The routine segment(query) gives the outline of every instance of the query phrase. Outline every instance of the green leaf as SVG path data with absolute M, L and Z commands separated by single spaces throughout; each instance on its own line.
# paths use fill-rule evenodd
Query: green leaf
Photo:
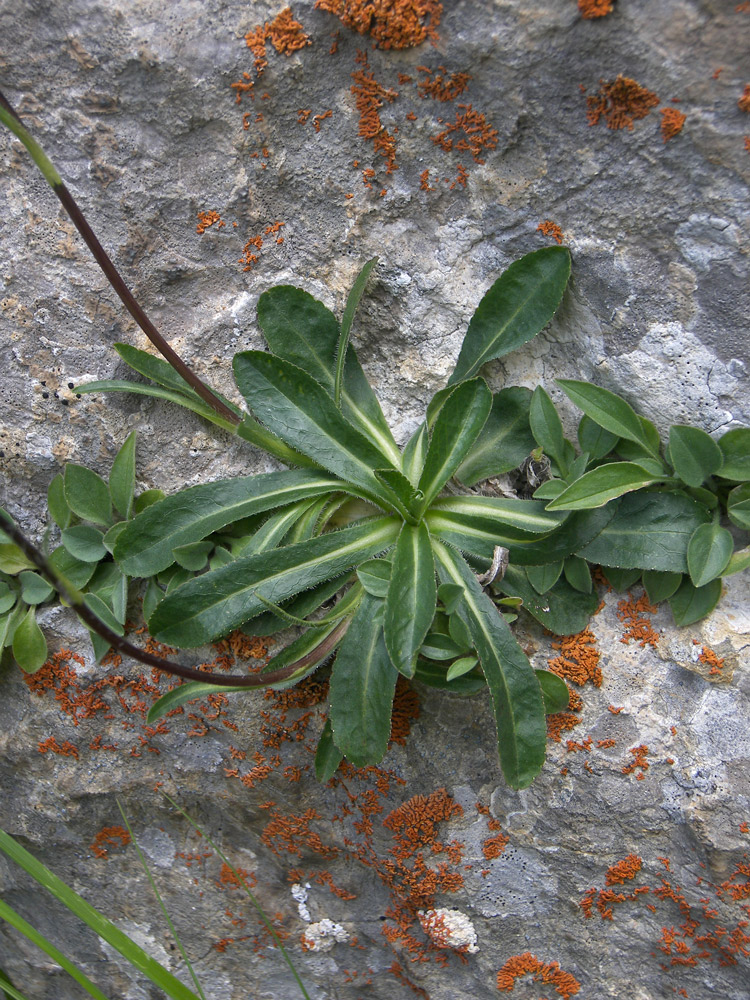
M 172 564 L 174 548 L 201 540 L 216 530 L 244 517 L 339 489 L 343 484 L 327 475 L 309 470 L 286 470 L 203 484 L 184 490 L 150 506 L 130 521 L 115 545 L 114 556 L 128 575 L 142 577 L 153 575 Z
M 329 719 L 326 719 L 319 741 L 315 757 L 315 771 L 317 779 L 322 783 L 326 783 L 332 778 L 339 766 L 344 756 L 334 743 L 332 727 Z
M 175 709 L 195 700 L 200 699 L 212 694 L 226 694 L 243 692 L 248 693 L 248 687 L 239 687 L 219 685 L 208 682 L 186 681 L 162 695 L 150 708 L 147 715 L 147 723 L 152 724 Z
M 117 539 L 125 528 L 127 523 L 126 521 L 119 521 L 112 525 L 104 535 L 102 541 L 104 546 L 108 553 L 112 554 Z
M 53 587 L 43 578 L 39 574 L 29 571 L 25 571 L 18 576 L 22 586 L 21 598 L 27 605 L 38 605 L 49 599 L 55 592 Z
M 649 601 L 655 605 L 672 597 L 682 583 L 683 577 L 681 573 L 673 572 L 647 571 L 642 574 L 642 579 Z
M 655 450 L 650 434 L 644 427 L 638 415 L 624 399 L 608 390 L 585 381 L 556 379 L 557 383 L 576 406 L 599 425 L 612 433 L 641 445 L 648 453 L 658 458 L 658 444 Z
M 234 558 L 272 549 L 278 546 L 296 524 L 310 509 L 317 501 L 306 499 L 289 505 L 271 514 L 264 523 L 250 534 L 231 543 L 231 553 Z M 322 499 L 327 499 L 326 493 Z
M 466 697 L 471 696 L 486 688 L 485 677 L 474 672 L 470 672 L 459 677 L 454 676 L 450 682 L 447 678 L 447 671 L 451 668 L 446 668 L 445 664 L 426 660 L 420 658 L 417 663 L 414 679 L 433 688 L 449 692 L 452 694 Z
M 466 674 L 477 666 L 480 660 L 473 656 L 468 656 L 455 660 L 450 666 L 446 674 L 446 680 L 450 682 Z
M 567 516 L 548 512 L 543 502 L 510 498 L 475 496 L 440 497 L 435 500 L 427 514 L 428 520 L 450 519 L 452 523 L 475 528 L 501 538 L 525 540 L 546 535 L 558 528 Z M 504 544 L 499 539 L 497 544 Z
M 429 533 L 427 526 L 423 523 L 417 526 L 403 525 L 393 554 L 392 569 L 385 607 L 384 622 L 385 643 L 392 662 L 398 671 L 410 679 L 414 674 L 417 654 L 433 620 L 436 611 L 437 589 L 435 579 L 435 569 Z
M 307 372 L 275 356 L 259 351 L 247 351 L 235 355 L 233 366 L 238 387 L 250 406 L 270 429 L 292 447 L 315 460 L 319 465 L 360 489 L 366 498 L 374 497 L 389 504 L 389 493 L 374 475 L 374 470 L 388 464 L 388 458 L 342 415 L 327 392 Z
M 529 420 L 532 433 L 537 444 L 543 449 L 545 453 L 555 461 L 563 476 L 567 476 L 567 463 L 565 459 L 565 453 L 564 434 L 561 420 L 553 403 L 549 396 L 541 386 L 537 386 L 532 395 L 529 414 Z
M 400 472 L 394 469 L 375 469 L 375 476 L 391 493 L 397 502 L 407 520 L 414 520 L 411 511 L 418 496 L 418 491 L 411 483 L 409 479 Z
M 740 482 L 750 481 L 750 428 L 741 427 L 727 432 L 720 438 L 718 443 L 723 456 L 723 464 L 716 474 L 722 478 Z
M 203 407 L 210 409 L 187 381 L 183 379 L 170 363 L 163 359 L 124 343 L 114 343 L 115 349 L 120 357 L 134 370 L 145 377 L 160 385 L 194 401 Z M 235 404 L 216 391 L 212 390 L 217 397 L 231 410 L 240 416 L 242 412 Z M 216 417 L 215 411 L 210 410 L 211 414 Z
M 397 676 L 397 672 L 388 655 L 383 635 L 383 600 L 365 593 L 342 642 L 332 669 L 329 692 L 330 704 L 329 716 L 335 744 L 356 768 L 379 764 L 387 750 L 391 728 L 391 711 Z
M 336 363 L 334 389 L 334 402 L 337 407 L 341 408 L 341 392 L 343 384 L 344 365 L 348 348 L 352 324 L 357 307 L 361 298 L 370 273 L 378 261 L 377 256 L 367 261 L 361 269 L 349 293 L 344 311 L 336 352 Z
M 533 498 L 539 500 L 554 500 L 566 488 L 567 482 L 557 478 L 553 478 L 542 483 L 534 492 Z
M 446 614 L 451 615 L 456 608 L 458 602 L 463 594 L 463 587 L 455 584 L 440 584 L 437 591 L 437 596 L 445 610 Z
M 161 489 L 150 489 L 144 491 L 135 498 L 134 507 L 134 513 L 138 515 L 154 504 L 164 499 L 166 495 Z
M 566 710 L 569 705 L 570 694 L 566 682 L 553 672 L 536 668 L 535 673 L 542 691 L 545 713 L 552 714 Z
M 492 698 L 497 727 L 501 765 L 507 782 L 514 789 L 528 786 L 541 769 L 545 759 L 546 727 L 541 689 L 529 661 L 513 637 L 507 624 L 482 589 L 473 573 L 458 553 L 440 544 L 434 544 L 439 576 L 442 582 L 464 585 L 464 597 L 459 606 L 459 611 L 471 634 Z
M 564 574 L 567 581 L 574 589 L 582 593 L 591 594 L 593 585 L 589 566 L 585 560 L 576 556 L 569 556 L 564 563 Z
M 357 576 L 365 591 L 375 597 L 385 598 L 388 592 L 392 569 L 391 558 L 369 559 L 357 567 Z
M 474 376 L 485 363 L 513 351 L 537 335 L 551 320 L 559 305 L 570 275 L 571 264 L 569 252 L 564 247 L 546 247 L 531 253 L 510 265 L 485 294 L 471 320 L 454 370 L 447 384 L 451 385 Z
M 18 590 L 4 581 L 0 580 L 0 615 L 4 614 L 10 610 L 15 604 L 18 597 Z
M 73 516 L 72 512 L 65 498 L 63 476 L 59 473 L 51 480 L 47 493 L 47 499 L 48 509 L 52 518 L 61 530 L 68 527 L 71 523 Z
M 524 608 L 547 629 L 558 635 L 576 634 L 585 628 L 598 605 L 598 598 L 595 593 L 585 594 L 573 589 L 564 578 L 559 579 L 552 588 L 543 595 L 539 595 L 531 585 L 523 568 L 519 566 L 510 565 L 502 580 L 493 584 L 492 589 L 510 596 L 522 598 Z
M 126 616 L 127 598 L 127 578 L 116 564 L 110 563 L 102 563 L 96 570 L 89 583 L 88 590 L 98 595 L 110 608 L 120 624 L 124 624 Z
M 32 674 L 39 670 L 46 661 L 48 654 L 46 641 L 43 634 L 36 621 L 36 613 L 35 608 L 30 608 L 16 627 L 13 638 L 12 650 L 14 658 L 20 667 L 27 673 Z
M 727 498 L 727 513 L 730 521 L 737 526 L 746 530 L 750 530 L 750 483 L 745 483 L 731 490 Z
M 12 645 L 16 629 L 27 613 L 26 605 L 20 601 L 13 608 L 0 617 L 0 654 L 4 648 L 6 648 Z
M 100 937 L 126 958 L 130 965 L 145 975 L 158 987 L 174 1000 L 198 1000 L 197 996 L 153 959 L 97 910 L 89 904 L 30 854 L 16 841 L 0 829 L 0 849 L 13 861 L 18 864 L 42 886 L 79 918 Z
M 457 470 L 482 429 L 491 408 L 492 398 L 490 391 L 483 379 L 477 378 L 460 384 L 447 399 L 436 420 L 418 486 L 422 497 L 415 509 L 421 514 L 431 504 L 445 484 Z
M 258 302 L 258 321 L 272 353 L 309 373 L 324 389 L 333 401 L 335 387 L 336 355 L 340 333 L 339 324 L 332 312 L 303 290 L 289 286 L 277 286 L 262 294 Z M 399 465 L 399 453 L 377 399 L 362 370 L 354 350 L 350 344 L 346 354 L 341 401 L 343 415 L 359 428 L 393 465 Z
M 127 519 L 131 517 L 133 507 L 136 469 L 136 431 L 133 431 L 126 439 L 115 458 L 113 464 L 109 479 L 109 486 L 111 497 L 115 507 L 122 516 Z
M 33 569 L 35 565 L 22 551 L 19 547 L 12 543 L 0 543 L 0 571 L 12 576 L 17 574 L 24 570 Z
M 750 567 L 750 547 L 735 551 L 730 559 L 723 576 L 728 576 L 741 571 Z
M 200 541 L 178 546 L 173 550 L 174 560 L 182 567 L 193 572 L 197 572 L 203 569 L 206 565 L 208 560 L 208 556 L 213 547 L 213 542 L 209 541 Z
M 51 553 L 50 562 L 59 575 L 69 582 L 72 587 L 79 590 L 85 586 L 91 578 L 96 568 L 96 563 L 82 561 L 70 554 L 64 546 L 60 546 Z
M 256 593 L 277 604 L 292 596 L 338 575 L 389 547 L 396 539 L 399 525 L 393 518 L 379 518 L 286 547 L 241 558 L 225 566 L 188 581 L 161 602 L 149 622 L 150 631 L 155 638 L 170 645 L 195 646 L 227 634 L 265 609 Z
M 613 518 L 621 501 L 615 500 L 604 506 L 590 510 L 575 511 L 554 531 L 535 542 L 512 542 L 508 545 L 511 563 L 527 566 L 535 566 L 560 560 L 576 552 L 597 537 Z
M 118 635 L 124 635 L 124 629 L 111 610 L 105 602 L 100 597 L 93 593 L 88 593 L 84 595 L 84 602 L 89 609 L 105 626 Z M 108 641 L 106 646 L 109 647 Z
M 623 568 L 635 568 L 687 573 L 687 549 L 690 538 L 697 527 L 711 519 L 707 509 L 681 492 L 644 492 L 626 495 L 621 499 L 617 512 L 609 523 L 592 542 L 576 551 L 590 563 Z
M 697 589 L 689 580 L 685 579 L 677 591 L 669 600 L 675 622 L 679 627 L 692 624 L 710 613 L 715 607 L 721 595 L 722 585 L 721 579 L 715 579 Z
M 65 466 L 64 477 L 64 493 L 67 504 L 77 516 L 85 520 L 108 527 L 112 522 L 112 508 L 108 485 L 98 474 L 81 465 L 70 463 Z
M 625 494 L 660 482 L 662 477 L 655 477 L 639 465 L 627 462 L 614 462 L 598 466 L 576 480 L 547 505 L 547 510 L 579 510 L 599 507 Z
M 564 561 L 560 560 L 551 563 L 543 564 L 539 566 L 529 566 L 526 571 L 527 577 L 533 588 L 538 594 L 543 595 L 554 586 L 563 571 Z
M 695 587 L 699 588 L 722 575 L 728 564 L 733 552 L 733 539 L 729 531 L 715 522 L 697 526 L 690 539 L 687 550 L 687 563 L 691 581 Z
M 102 531 L 90 525 L 79 525 L 64 530 L 61 534 L 62 543 L 68 552 L 77 559 L 83 562 L 96 563 L 108 555 L 108 550 L 104 544 Z
M 148 581 L 144 594 L 142 608 L 142 615 L 145 620 L 149 620 L 154 611 L 164 596 L 164 592 L 154 578 Z
M 426 420 L 417 429 L 409 440 L 404 448 L 402 459 L 402 465 L 404 474 L 412 485 L 416 488 L 423 470 L 429 439 L 428 426 Z
M 619 439 L 619 435 L 605 429 L 584 413 L 579 423 L 577 435 L 582 451 L 590 453 L 590 461 L 599 461 L 611 453 Z
M 698 487 L 707 479 L 718 471 L 723 461 L 722 451 L 717 443 L 704 431 L 696 427 L 683 425 L 672 425 L 669 432 L 669 454 L 671 463 L 678 477 L 689 486 Z
M 452 660 L 466 653 L 471 646 L 456 641 L 452 636 L 437 631 L 428 633 L 419 651 L 421 656 L 434 661 L 443 661 Z
M 640 568 L 630 569 L 620 569 L 613 567 L 606 567 L 606 578 L 608 583 L 615 591 L 622 592 L 628 589 L 632 586 L 641 578 L 642 572 Z M 676 574 L 680 580 L 681 580 L 681 574 Z
M 312 588 L 300 594 L 293 599 L 284 604 L 284 610 L 300 618 L 306 618 L 328 601 L 344 586 L 349 578 L 350 574 L 344 573 Z M 243 627 L 243 631 L 250 635 L 257 636 L 265 636 L 277 633 L 286 627 L 274 613 L 266 612 L 252 619 L 249 625 Z
M 485 479 L 502 474 L 518 467 L 534 448 L 535 442 L 529 422 L 529 413 L 531 401 L 530 389 L 514 386 L 502 390 L 493 396 L 492 406 L 485 425 L 454 476 L 466 486 L 472 486 Z

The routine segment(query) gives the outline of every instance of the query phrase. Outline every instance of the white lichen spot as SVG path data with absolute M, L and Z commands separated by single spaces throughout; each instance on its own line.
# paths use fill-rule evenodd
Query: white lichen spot
M 458 951 L 471 954 L 478 952 L 477 941 L 477 935 L 472 923 L 468 916 L 460 910 L 448 908 L 438 908 L 425 911 L 418 911 L 418 916 L 423 929 L 437 947 L 442 948 L 448 948 Z
M 327 918 L 310 925 L 302 935 L 301 944 L 306 950 L 314 952 L 327 952 L 337 943 L 345 943 L 349 938 L 349 933 L 340 925 Z
M 298 883 L 294 883 L 291 888 L 291 893 L 298 905 L 298 910 L 300 918 L 308 923 L 311 922 L 311 917 L 310 912 L 306 904 L 311 886 L 309 882 L 304 885 Z

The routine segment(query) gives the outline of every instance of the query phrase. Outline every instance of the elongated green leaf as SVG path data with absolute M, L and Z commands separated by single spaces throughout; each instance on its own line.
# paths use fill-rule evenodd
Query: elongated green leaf
M 0 898 L 0 917 L 21 933 L 44 952 L 78 983 L 91 996 L 98 1000 L 107 1000 L 107 998 L 86 975 L 43 935 L 39 932 L 4 901 Z M 0 992 L 12 997 L 22 995 L 14 990 L 9 990 L 8 984 L 3 981 L 5 977 L 0 977 Z
M 332 778 L 339 766 L 344 756 L 334 743 L 332 727 L 329 719 L 326 719 L 319 741 L 315 757 L 315 769 L 317 780 L 325 784 Z
M 746 530 L 750 530 L 750 483 L 744 483 L 731 491 L 727 498 L 727 513 L 731 522 L 741 528 Z
M 109 479 L 109 489 L 115 507 L 122 516 L 127 519 L 131 516 L 133 507 L 136 469 L 136 432 L 134 431 L 129 434 L 114 460 Z
M 429 439 L 428 426 L 426 420 L 417 429 L 409 440 L 404 448 L 402 460 L 403 472 L 411 484 L 416 488 L 423 470 Z
M 345 585 L 350 576 L 348 572 L 320 584 L 298 595 L 284 604 L 284 610 L 300 618 L 306 618 L 328 601 Z M 247 626 L 243 626 L 243 631 L 252 636 L 265 636 L 277 633 L 287 627 L 273 612 L 265 612 L 252 619 Z
M 157 398 L 182 406 L 211 422 L 228 430 L 235 430 L 235 425 L 221 417 L 197 396 L 183 394 L 160 386 L 126 380 L 99 380 L 76 386 L 76 392 L 80 394 L 90 394 L 102 392 L 125 392 Z
M 471 570 L 457 553 L 443 545 L 435 544 L 434 549 L 441 582 L 458 584 L 464 586 L 464 597 L 457 608 L 472 636 L 492 698 L 497 726 L 500 761 L 507 782 L 515 789 L 528 786 L 541 769 L 545 758 L 546 728 L 543 699 L 539 683 L 527 658 L 513 637 L 507 624 L 482 589 Z
M 204 539 L 208 535 L 232 522 L 253 514 L 340 489 L 343 484 L 324 473 L 318 473 L 311 470 L 286 470 L 204 484 L 184 490 L 150 506 L 131 521 L 115 543 L 114 557 L 129 576 L 144 577 L 153 575 L 173 563 L 173 548 Z
M 543 502 L 538 501 L 474 496 L 467 496 L 438 498 L 424 517 L 431 532 L 464 551 L 491 559 L 496 545 L 530 547 L 541 537 L 551 536 L 565 516 L 545 511 Z M 538 562 L 548 561 L 543 552 Z
M 0 616 L 9 611 L 15 604 L 18 597 L 18 590 L 2 580 L 0 580 Z M 21 573 L 21 578 L 25 575 Z M 34 603 L 28 601 L 25 603 Z
M 64 493 L 67 504 L 75 514 L 85 520 L 108 527 L 112 521 L 112 508 L 108 486 L 104 480 L 92 470 L 70 462 L 64 469 Z
M 375 473 L 376 478 L 385 485 L 399 505 L 407 520 L 413 520 L 411 512 L 419 491 L 413 486 L 408 478 L 400 472 L 394 469 L 378 470 Z
M 619 435 L 605 429 L 584 413 L 579 423 L 577 435 L 582 451 L 588 452 L 591 461 L 597 461 L 607 456 L 613 449 L 619 439 Z
M 684 579 L 681 573 L 671 572 L 647 571 L 642 574 L 643 583 L 649 600 L 652 604 L 658 604 L 662 601 L 672 597 Z
M 659 482 L 662 477 L 655 477 L 639 465 L 627 462 L 615 462 L 602 465 L 587 472 L 565 489 L 547 505 L 547 510 L 579 510 L 599 507 L 625 494 Z
M 492 408 L 483 429 L 454 476 L 469 487 L 485 479 L 505 473 L 519 466 L 535 447 L 535 440 L 529 424 L 529 412 L 532 392 L 526 388 L 513 386 L 502 390 L 493 396 Z
M 334 390 L 334 402 L 337 407 L 341 407 L 341 394 L 343 382 L 344 365 L 349 344 L 349 339 L 354 316 L 369 276 L 378 259 L 376 257 L 367 261 L 361 269 L 348 296 L 342 319 L 341 328 L 336 351 L 336 360 Z
M 104 544 L 102 531 L 90 525 L 78 524 L 64 530 L 61 534 L 62 543 L 68 552 L 77 559 L 83 562 L 96 563 L 108 555 L 108 550 Z
M 52 480 L 48 488 L 47 497 L 48 508 L 51 516 L 60 529 L 65 529 L 72 523 L 73 515 L 65 498 L 63 476 L 58 473 Z
M 551 320 L 559 305 L 570 275 L 571 264 L 569 252 L 564 247 L 547 247 L 528 254 L 512 264 L 495 282 L 482 299 L 469 325 L 456 366 L 449 380 L 449 385 L 471 377 L 487 362 L 513 351 L 538 334 Z
M 258 301 L 258 321 L 272 353 L 309 373 L 326 391 L 333 400 L 334 395 L 337 348 L 340 334 L 339 324 L 336 318 L 324 305 L 302 290 L 291 286 L 277 286 L 264 293 Z M 353 347 L 349 345 L 346 355 L 341 402 L 344 416 L 359 428 L 393 465 L 400 463 L 398 451 L 377 399 L 362 370 Z
M 416 656 L 429 629 L 436 611 L 437 589 L 435 579 L 435 569 L 429 533 L 425 523 L 415 526 L 404 524 L 394 550 L 391 575 L 385 607 L 384 624 L 385 643 L 392 662 L 399 672 L 408 677 L 413 677 L 416 664 Z
M 603 388 L 584 381 L 560 379 L 555 380 L 576 406 L 599 425 L 612 433 L 641 445 L 647 452 L 658 458 L 658 448 L 654 450 L 650 435 L 645 431 L 639 417 L 628 403 L 618 395 Z
M 448 661 L 467 653 L 471 649 L 472 643 L 469 635 L 469 641 L 459 641 L 451 635 L 447 635 L 441 632 L 431 632 L 426 637 L 419 651 L 421 656 L 434 661 Z M 457 618 L 457 612 L 451 615 L 451 623 Z M 461 635 L 461 639 L 466 638 Z
M 577 550 L 577 554 L 594 564 L 606 566 L 687 573 L 687 545 L 696 527 L 711 520 L 707 509 L 682 492 L 641 492 L 627 495 L 620 500 L 617 513 L 593 541 Z
M 678 626 L 684 626 L 692 624 L 709 614 L 715 607 L 721 595 L 722 585 L 721 579 L 715 579 L 698 588 L 693 585 L 689 579 L 685 579 L 674 595 L 668 599 L 675 622 Z
M 2 970 L 0 968 L 0 992 L 3 996 L 3 1000 L 30 1000 L 27 996 L 16 989 Z
M 243 692 L 248 693 L 247 687 L 231 687 L 196 681 L 186 681 L 162 695 L 151 707 L 148 712 L 147 721 L 149 725 L 163 717 L 171 711 L 192 701 L 217 693 L 226 694 Z
M 114 615 L 112 611 L 104 601 L 98 595 L 91 593 L 86 593 L 84 597 L 85 604 L 94 615 L 106 626 L 118 635 L 124 635 L 124 628 Z M 109 647 L 109 643 L 107 643 L 107 648 Z
M 544 702 L 545 714 L 552 714 L 566 710 L 569 705 L 569 690 L 565 682 L 553 672 L 536 668 L 535 673 L 541 687 Z
M 388 458 L 377 448 L 339 412 L 329 394 L 306 372 L 284 360 L 261 351 L 248 351 L 235 355 L 233 366 L 238 387 L 250 406 L 270 429 L 293 448 L 313 458 L 319 465 L 364 491 L 364 496 L 388 500 L 389 494 L 375 476 L 373 469 L 388 466 Z
M 672 425 L 669 432 L 669 456 L 676 473 L 688 486 L 699 487 L 707 479 L 719 470 L 723 461 L 722 448 L 704 431 L 694 426 Z
M 47 644 L 43 634 L 36 621 L 36 613 L 35 608 L 31 607 L 15 628 L 12 645 L 13 655 L 19 666 L 27 673 L 32 674 L 41 668 L 47 658 Z
M 446 674 L 446 680 L 450 682 L 468 673 L 478 665 L 479 661 L 475 656 L 468 656 L 455 660 L 449 667 Z
M 245 538 L 241 538 L 231 545 L 231 551 L 234 558 L 272 549 L 278 546 L 302 516 L 309 511 L 315 500 L 305 499 L 288 505 L 279 510 L 272 513 L 257 530 Z
M 383 635 L 383 600 L 365 593 L 340 647 L 332 670 L 329 689 L 330 709 L 329 715 L 335 744 L 355 767 L 378 764 L 386 753 L 391 729 L 391 711 L 397 676 L 397 672 L 388 655 Z
M 70 888 L 4 831 L 0 829 L 0 849 L 13 861 L 18 864 L 41 885 L 53 894 L 55 898 L 89 926 L 100 937 L 126 958 L 131 965 L 145 975 L 158 987 L 174 1000 L 199 1000 L 195 994 L 152 958 L 104 916 Z
M 485 381 L 479 377 L 460 384 L 447 399 L 436 420 L 428 448 L 423 471 L 417 489 L 423 495 L 414 509 L 421 514 L 429 506 L 463 461 L 479 434 L 489 414 L 493 399 Z
M 733 538 L 729 531 L 716 523 L 703 524 L 696 528 L 690 539 L 687 550 L 687 564 L 691 580 L 694 586 L 698 588 L 723 575 L 733 551 Z
M 720 438 L 718 443 L 723 457 L 723 463 L 717 473 L 719 477 L 739 482 L 750 481 L 750 428 L 742 428 L 730 430 Z
M 724 576 L 728 576 L 746 569 L 750 567 L 750 546 L 734 552 L 731 557 L 724 573 Z
M 167 361 L 163 359 L 124 343 L 118 342 L 113 345 L 118 354 L 132 369 L 161 386 L 180 394 L 191 399 L 205 407 L 206 405 L 201 398 L 190 385 Z M 233 403 L 215 390 L 211 391 L 231 410 L 239 416 L 242 411 Z
M 310 538 L 319 533 L 318 529 L 323 513 L 327 508 L 330 502 L 330 495 L 324 495 L 310 502 L 307 508 L 296 520 L 285 539 L 285 544 L 290 544 Z
M 522 598 L 524 608 L 546 628 L 558 635 L 576 634 L 586 627 L 590 618 L 598 606 L 598 596 L 594 593 L 586 594 L 572 588 L 562 577 L 543 595 L 539 595 L 530 583 L 522 566 L 509 565 L 503 578 L 492 585 L 492 590 L 511 596 Z
M 189 581 L 167 596 L 158 606 L 149 622 L 150 632 L 159 640 L 171 645 L 196 646 L 228 633 L 265 609 L 257 594 L 277 604 L 292 596 L 340 574 L 391 545 L 398 534 L 398 522 L 390 518 L 380 518 L 369 522 L 322 535 L 300 543 L 243 558 Z
M 27 613 L 27 607 L 23 602 L 19 601 L 15 606 L 0 617 L 0 654 L 4 648 L 12 646 L 13 641 L 16 629 Z
M 564 433 L 561 420 L 553 403 L 549 396 L 541 386 L 537 386 L 532 395 L 529 414 L 529 420 L 532 433 L 537 444 L 542 447 L 545 453 L 555 461 L 563 476 L 567 476 L 567 464 L 565 458 Z

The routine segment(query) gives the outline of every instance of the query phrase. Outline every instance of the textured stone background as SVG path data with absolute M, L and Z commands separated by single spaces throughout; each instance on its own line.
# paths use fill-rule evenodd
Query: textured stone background
M 750 74 L 750 11 L 731 0 L 617 0 L 609 17 L 582 21 L 574 0 L 484 0 L 446 4 L 436 46 L 381 52 L 305 0 L 292 6 L 313 43 L 289 58 L 272 51 L 253 100 L 236 105 L 231 84 L 254 68 L 243 34 L 280 12 L 273 3 L 33 2 L 0 3 L 1 86 L 45 147 L 140 299 L 175 347 L 212 383 L 230 393 L 230 359 L 237 349 L 262 346 L 253 317 L 258 294 L 277 282 L 299 283 L 339 312 L 359 263 L 376 253 L 381 261 L 358 315 L 353 339 L 401 441 L 452 367 L 468 320 L 482 293 L 509 261 L 546 242 L 535 227 L 547 217 L 561 226 L 574 257 L 574 280 L 557 319 L 537 341 L 487 371 L 493 385 L 543 383 L 558 402 L 553 377 L 589 378 L 624 395 L 662 427 L 688 420 L 716 433 L 750 421 L 748 236 L 749 118 L 736 105 Z M 353 857 L 358 804 L 345 816 L 346 791 L 286 780 L 284 767 L 307 767 L 320 721 L 311 718 L 306 741 L 282 742 L 280 767 L 252 789 L 225 772 L 248 773 L 270 730 L 286 728 L 304 709 L 260 723 L 261 698 L 234 700 L 216 720 L 169 719 L 169 733 L 148 734 L 110 691 L 113 718 L 72 723 L 50 694 L 36 699 L 8 663 L 0 675 L 0 823 L 162 960 L 182 968 L 131 847 L 94 858 L 90 846 L 99 830 L 121 823 L 114 796 L 120 796 L 210 998 L 291 997 L 296 989 L 276 953 L 254 953 L 255 919 L 234 890 L 220 885 L 217 860 L 191 858 L 202 847 L 152 788 L 161 781 L 256 880 L 258 897 L 269 912 L 278 912 L 311 997 L 344 999 L 411 997 L 412 989 L 388 971 L 396 958 L 410 981 L 434 998 L 497 996 L 495 974 L 511 956 L 528 951 L 576 977 L 582 997 L 747 997 L 748 961 L 723 966 L 719 945 L 742 928 L 750 815 L 748 710 L 749 582 L 735 577 L 710 621 L 677 632 L 664 608 L 652 620 L 662 639 L 655 648 L 625 643 L 614 594 L 594 622 L 604 678 L 602 688 L 584 687 L 580 726 L 550 746 L 549 764 L 531 790 L 513 794 L 499 781 L 489 712 L 483 698 L 461 701 L 421 691 L 421 712 L 405 747 L 394 747 L 382 765 L 393 773 L 370 839 L 374 858 L 392 860 L 393 836 L 381 819 L 406 800 L 444 786 L 465 812 L 438 827 L 442 842 L 463 841 L 462 886 L 436 902 L 469 913 L 480 937 L 476 956 L 412 963 L 402 940 L 391 947 L 382 932 L 392 896 L 376 872 Z M 110 347 L 118 339 L 145 346 L 20 145 L 0 136 L 2 231 L 0 341 L 0 501 L 32 532 L 41 530 L 47 483 L 67 460 L 105 472 L 128 431 L 138 427 L 140 486 L 170 488 L 270 467 L 266 460 L 183 412 L 144 399 L 75 397 L 68 384 L 126 374 Z M 152 996 L 119 958 L 39 899 L 12 867 L 0 859 L 0 894 L 42 924 L 109 994 L 135 1000 Z M 398 170 L 391 175 L 358 131 L 351 84 L 357 49 L 366 50 L 376 80 L 400 93 L 381 118 L 396 135 Z M 356 898 L 348 901 L 313 883 L 311 915 L 340 921 L 365 950 L 339 945 L 325 956 L 300 951 L 303 927 L 288 889 L 293 867 L 310 878 L 324 869 Z M 621 72 L 657 93 L 661 104 L 629 132 L 587 125 L 585 95 Z M 67 977 L 24 941 L 0 928 L 0 966 L 33 998 L 79 996 Z M 499 137 L 483 164 L 431 141 L 464 101 L 486 115 Z M 331 855 L 275 853 L 261 838 L 271 819 L 269 799 L 286 815 L 317 810 L 313 824 Z M 420 79 L 418 65 L 471 73 L 468 90 L 453 105 L 424 100 L 398 73 Z M 85 656 L 84 683 L 98 677 L 84 634 L 63 611 L 47 612 L 49 641 Z M 238 264 L 245 242 L 278 221 L 283 245 L 268 235 L 252 272 Z M 475 803 L 490 809 L 510 843 L 495 860 L 486 860 L 481 846 L 493 833 Z M 683 132 L 664 144 L 658 112 L 675 98 L 687 116 Z M 606 887 L 606 869 L 631 853 L 644 859 L 635 881 Z M 631 892 L 640 886 L 651 890 L 612 906 L 597 894 L 588 921 L 579 904 L 588 889 Z M 557 652 L 534 630 L 522 636 L 540 667 Z M 79 760 L 36 751 L 50 736 L 78 747 Z M 555 987 L 523 979 L 514 988 L 521 1000 L 552 994 Z M 196 234 L 197 212 L 216 210 L 227 224 Z M 649 769 L 622 773 L 642 744 L 648 746 Z M 697 658 L 705 645 L 725 660 L 718 674 Z M 374 787 L 373 775 L 348 780 L 352 795 Z M 455 184 L 459 162 L 469 171 L 465 188 Z M 316 133 L 311 117 L 332 109 Z M 435 191 L 419 190 L 425 168 Z M 90 749 L 97 736 L 116 751 Z M 369 190 L 360 171 L 377 171 Z M 566 752 L 568 736 L 585 749 Z

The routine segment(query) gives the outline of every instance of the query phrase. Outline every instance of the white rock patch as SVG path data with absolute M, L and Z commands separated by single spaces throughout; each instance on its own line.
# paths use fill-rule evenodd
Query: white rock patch
M 327 952 L 337 943 L 345 943 L 349 938 L 349 933 L 340 925 L 327 918 L 310 925 L 302 935 L 302 944 L 305 949 L 314 952 Z
M 447 908 L 439 908 L 425 911 L 418 911 L 418 916 L 423 929 L 437 946 L 441 948 L 449 948 L 471 954 L 478 952 L 477 941 L 477 935 L 472 923 L 468 916 L 460 910 Z

